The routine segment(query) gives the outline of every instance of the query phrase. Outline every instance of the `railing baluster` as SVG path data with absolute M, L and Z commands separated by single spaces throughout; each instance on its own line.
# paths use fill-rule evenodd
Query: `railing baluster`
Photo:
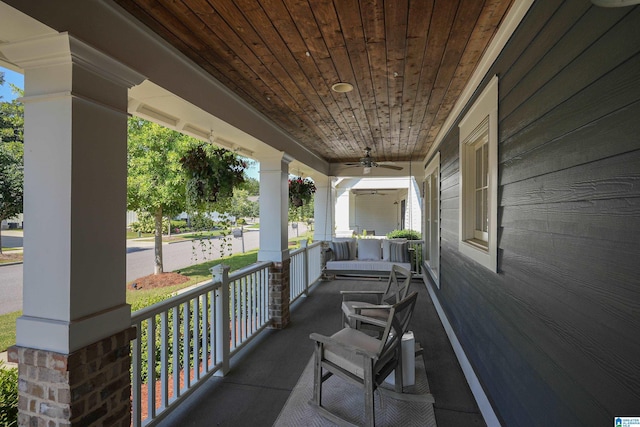
M 193 298 L 193 333 L 192 343 L 193 345 L 193 376 L 196 381 L 200 378 L 200 339 L 199 335 L 200 323 L 200 297 Z
M 132 378 L 133 376 L 132 385 L 132 422 L 134 427 L 141 427 L 141 383 L 140 379 L 141 359 L 141 322 L 137 322 L 133 324 L 136 328 L 138 334 L 133 343 L 132 366 Z
M 247 320 L 248 316 L 247 312 L 248 306 L 248 302 L 249 300 L 247 292 L 247 280 L 246 276 L 241 279 L 241 288 L 243 296 L 242 299 L 242 314 L 241 321 L 244 326 L 243 328 L 242 341 L 245 341 L 247 337 L 247 331 L 248 325 Z
M 230 337 L 232 345 L 231 346 L 232 350 L 236 345 L 236 324 L 235 320 L 236 314 L 235 316 L 236 310 L 236 296 L 235 281 L 230 281 L 229 285 L 230 287 L 230 308 L 231 312 L 229 314 L 231 325 L 230 324 L 231 329 L 230 334 L 231 332 L 231 337 Z
M 169 383 L 168 376 L 169 372 L 168 353 L 168 316 L 168 312 L 164 310 L 161 314 L 161 390 L 161 408 L 167 408 L 169 398 L 168 395 Z
M 147 319 L 147 381 L 146 385 L 147 389 L 147 404 L 148 418 L 153 419 L 156 415 L 155 392 L 155 330 L 155 315 Z
M 221 323 L 218 318 L 219 308 L 219 304 L 221 304 L 221 289 L 218 288 L 212 291 L 211 312 L 212 327 L 211 328 L 211 355 L 212 363 L 215 367 L 221 360 L 218 355 L 218 336 L 219 338 L 218 328 L 220 327 Z
M 202 330 L 201 336 L 202 334 L 202 367 L 203 373 L 209 372 L 209 345 L 208 347 L 209 328 L 210 328 L 208 315 L 209 311 L 209 292 L 202 295 L 202 320 L 201 324 Z
M 183 382 L 184 386 L 180 388 L 186 391 L 191 385 L 190 378 L 190 301 L 186 301 L 183 305 L 183 359 L 182 364 Z
M 174 401 L 181 395 L 180 386 L 180 368 L 179 364 L 180 346 L 180 329 L 179 306 L 174 306 L 172 309 L 173 318 L 172 343 L 172 357 L 173 361 L 172 366 L 173 394 Z

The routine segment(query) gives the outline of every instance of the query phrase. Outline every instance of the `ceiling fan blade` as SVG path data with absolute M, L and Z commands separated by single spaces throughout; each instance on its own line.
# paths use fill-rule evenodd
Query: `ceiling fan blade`
M 404 168 L 402 167 L 393 165 L 383 164 L 377 164 L 378 167 L 386 168 L 396 170 L 401 170 Z
M 358 163 L 344 163 L 345 166 L 359 166 L 362 164 Z

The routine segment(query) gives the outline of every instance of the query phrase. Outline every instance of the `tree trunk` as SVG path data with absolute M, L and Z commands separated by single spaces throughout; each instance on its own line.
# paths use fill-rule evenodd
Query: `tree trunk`
M 1 231 L 1 227 L 0 229 L 0 255 L 2 255 L 3 254 L 2 249 L 2 244 Z M 2 221 L 0 218 L 0 225 Z
M 154 214 L 155 226 L 155 243 L 154 274 L 159 274 L 163 273 L 163 267 L 162 244 L 162 234 L 163 230 L 162 223 L 162 208 L 158 208 Z

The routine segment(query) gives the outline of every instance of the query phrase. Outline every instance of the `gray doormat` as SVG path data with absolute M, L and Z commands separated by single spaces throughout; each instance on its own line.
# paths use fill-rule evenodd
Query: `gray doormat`
M 404 388 L 404 393 L 400 394 L 393 392 L 393 386 L 383 384 L 375 393 L 376 426 L 397 426 L 436 427 L 435 416 L 433 406 L 434 399 L 430 393 L 422 356 L 416 356 L 416 385 Z M 332 422 L 320 416 L 314 407 L 309 404 L 313 391 L 313 355 L 273 426 L 275 427 L 322 426 L 336 426 Z M 362 425 L 364 421 L 364 407 L 363 390 L 356 385 L 348 382 L 334 375 L 323 383 L 323 406 L 340 417 L 356 425 Z

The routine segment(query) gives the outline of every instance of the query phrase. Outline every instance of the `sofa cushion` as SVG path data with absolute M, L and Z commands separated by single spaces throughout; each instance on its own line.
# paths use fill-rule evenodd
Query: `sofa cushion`
M 349 246 L 349 258 L 347 259 L 352 259 L 350 260 L 356 259 L 357 253 L 357 248 L 356 239 L 354 238 L 339 238 L 335 237 L 337 238 L 333 238 L 333 242 L 347 242 Z
M 390 242 L 390 262 L 396 262 L 405 263 L 410 262 L 408 250 L 408 242 Z
M 390 247 L 392 242 L 405 242 L 408 240 L 404 238 L 398 238 L 396 239 L 384 239 L 382 243 L 382 259 L 385 261 L 390 261 Z
M 349 271 L 353 272 L 358 271 L 363 273 L 372 272 L 390 272 L 394 264 L 411 271 L 411 264 L 409 263 L 390 262 L 379 260 L 381 261 L 370 261 L 348 260 L 342 261 L 326 261 L 326 269 L 330 271 Z
M 380 240 L 376 239 L 359 239 L 357 244 L 358 248 L 357 260 L 366 260 L 375 261 L 381 259 L 381 245 Z
M 330 247 L 333 252 L 333 259 L 337 261 L 346 260 L 351 260 L 350 253 L 349 242 L 331 242 Z

